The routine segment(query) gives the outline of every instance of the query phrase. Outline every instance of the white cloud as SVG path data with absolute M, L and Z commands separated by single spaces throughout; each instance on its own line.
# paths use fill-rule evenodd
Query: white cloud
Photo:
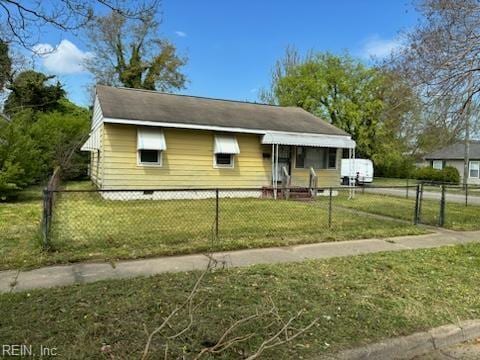
M 187 33 L 186 33 L 182 31 L 175 31 L 175 34 L 180 37 L 187 37 Z
M 54 74 L 71 74 L 84 72 L 86 71 L 83 64 L 86 59 L 93 56 L 93 53 L 80 50 L 75 44 L 67 40 L 62 40 L 58 46 L 54 48 L 51 44 L 45 43 L 37 44 L 33 50 L 37 53 L 41 60 L 42 64 L 46 70 Z
M 375 58 L 380 59 L 384 58 L 388 56 L 394 52 L 401 49 L 403 45 L 399 38 L 391 39 L 382 39 L 377 35 L 368 38 L 364 43 L 362 49 L 361 53 L 362 57 L 367 58 Z

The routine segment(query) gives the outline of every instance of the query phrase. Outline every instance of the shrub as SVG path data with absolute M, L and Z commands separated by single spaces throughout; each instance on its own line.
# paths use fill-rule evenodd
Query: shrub
M 421 180 L 439 182 L 443 182 L 450 183 L 459 184 L 460 180 L 460 175 L 457 169 L 451 166 L 447 166 L 441 170 L 435 169 L 431 167 L 425 167 L 416 169 L 414 176 L 416 179 Z
M 46 112 L 35 111 L 31 109 L 16 112 L 11 122 L 0 121 L 0 200 L 11 198 L 19 191 L 31 184 L 37 183 L 49 177 L 55 167 L 60 166 L 66 179 L 81 177 L 85 174 L 89 158 L 87 153 L 82 153 L 77 149 L 85 139 L 89 129 L 89 110 L 77 106 L 63 98 L 59 103 L 58 109 Z
M 460 182 L 460 175 L 458 171 L 455 167 L 450 166 L 446 166 L 442 171 L 443 171 L 444 179 L 445 182 L 449 182 L 457 184 L 461 183 Z
M 373 158 L 375 169 L 375 176 L 379 177 L 396 178 L 409 178 L 415 170 L 414 160 L 410 157 L 397 153 L 391 151 L 391 153 L 379 155 L 375 155 Z

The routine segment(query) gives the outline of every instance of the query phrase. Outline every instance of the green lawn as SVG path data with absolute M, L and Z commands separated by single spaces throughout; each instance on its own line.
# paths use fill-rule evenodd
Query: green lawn
M 364 193 L 361 191 L 357 191 L 354 199 L 347 199 L 347 191 L 343 191 L 341 195 L 333 202 L 337 206 L 360 210 L 365 212 L 392 217 L 409 221 L 413 221 L 415 205 L 415 193 L 408 199 L 398 196 L 392 196 Z M 457 203 L 447 202 L 445 210 L 445 227 L 454 230 L 480 230 L 480 223 L 478 220 L 480 217 L 480 206 L 471 205 L 466 208 L 463 204 Z M 438 225 L 440 206 L 438 201 L 424 199 L 422 203 L 421 222 L 427 224 L 434 225 Z
M 9 202 L 0 202 L 0 269 L 15 267 L 27 266 L 38 261 L 40 264 L 46 256 L 41 250 L 39 233 L 41 217 L 42 203 L 42 188 L 39 186 L 34 186 L 22 192 L 16 201 Z
M 306 312 L 294 326 L 303 327 L 315 318 L 320 318 L 318 324 L 291 344 L 266 352 L 261 359 L 291 359 L 315 357 L 391 337 L 404 335 L 449 323 L 480 317 L 480 298 L 477 293 L 480 280 L 480 243 L 464 246 L 446 247 L 435 249 L 383 253 L 318 261 L 221 270 L 208 274 L 202 283 L 193 305 L 200 304 L 194 313 L 193 327 L 179 338 L 169 341 L 169 350 L 173 358 L 187 356 L 216 341 L 233 322 L 268 307 L 270 297 L 285 320 L 304 307 Z M 109 345 L 115 358 L 140 358 L 148 333 L 158 326 L 176 305 L 184 301 L 199 273 L 164 274 L 156 277 L 105 281 L 92 284 L 14 294 L 0 294 L 0 337 L 5 344 L 21 343 L 57 347 L 61 358 L 110 359 L 100 351 L 103 344 Z M 249 341 L 231 349 L 217 359 L 233 359 L 249 353 L 264 339 L 278 329 L 278 325 L 266 326 L 273 320 L 267 317 L 245 324 L 230 336 L 238 336 L 256 333 Z M 183 310 L 171 323 L 171 327 L 154 338 L 151 359 L 163 357 L 165 335 L 170 335 L 186 325 L 187 316 Z
M 0 216 L 0 229 L 3 229 L 0 250 L 0 269 L 39 267 L 43 265 L 92 260 L 111 261 L 155 256 L 275 246 L 286 246 L 294 244 L 425 233 L 424 229 L 359 214 L 353 215 L 348 210 L 335 210 L 331 229 L 328 228 L 328 215 L 326 197 L 317 202 L 277 201 L 261 199 L 220 199 L 219 214 L 219 239 L 214 241 L 215 215 L 215 199 L 156 201 L 122 201 L 104 200 L 99 194 L 81 192 L 63 193 L 58 198 L 53 216 L 52 237 L 52 252 L 41 251 L 38 231 L 41 214 L 41 188 L 37 187 L 24 193 L 19 201 L 12 203 L 0 203 L 0 213 L 7 216 Z M 83 190 L 91 188 L 88 182 L 76 182 L 67 184 L 68 190 Z
M 247 198 L 249 199 L 221 198 L 219 202 L 219 238 L 215 240 L 215 199 L 154 201 L 148 200 L 137 200 L 123 201 L 102 199 L 98 193 L 62 193 L 58 200 L 53 223 L 52 244 L 56 252 L 51 256 L 76 261 L 92 258 L 103 259 L 119 259 L 136 258 L 157 255 L 166 255 L 275 246 L 287 246 L 293 244 L 424 233 L 422 229 L 412 226 L 406 226 L 397 222 L 375 219 L 367 215 L 354 215 L 344 210 L 335 211 L 332 228 L 328 229 L 328 212 L 326 206 L 319 206 L 315 203 L 296 201 L 276 201 L 269 199 Z

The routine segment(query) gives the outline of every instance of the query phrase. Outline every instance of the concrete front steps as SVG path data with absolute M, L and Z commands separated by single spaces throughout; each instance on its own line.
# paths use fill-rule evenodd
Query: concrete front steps
M 288 189 L 284 189 L 280 186 L 277 190 L 277 198 L 282 199 L 287 198 L 291 200 L 312 200 L 313 197 L 309 188 L 305 187 L 291 187 Z M 274 195 L 274 191 L 273 187 L 264 187 L 262 191 L 263 196 L 271 199 Z

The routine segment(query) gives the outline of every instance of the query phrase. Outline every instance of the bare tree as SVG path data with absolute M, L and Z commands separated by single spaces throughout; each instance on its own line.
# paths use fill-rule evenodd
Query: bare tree
M 192 359 L 197 360 L 202 358 L 207 355 L 217 355 L 248 341 L 255 337 L 262 336 L 258 333 L 254 332 L 239 334 L 236 332 L 243 326 L 259 320 L 269 319 L 269 324 L 263 329 L 269 334 L 258 346 L 254 351 L 249 354 L 243 354 L 244 358 L 248 360 L 253 360 L 259 358 L 265 351 L 290 342 L 304 334 L 318 322 L 318 318 L 316 318 L 307 325 L 299 328 L 295 326 L 295 322 L 304 314 L 303 308 L 294 315 L 286 319 L 281 316 L 273 300 L 269 298 L 269 305 L 266 310 L 258 310 L 252 314 L 234 321 L 220 336 L 218 340 L 191 355 Z M 142 360 L 146 360 L 149 356 L 153 339 L 157 336 L 161 336 L 164 348 L 164 352 L 163 356 L 165 360 L 169 358 L 170 341 L 171 341 L 183 335 L 189 331 L 193 325 L 195 320 L 195 311 L 204 303 L 195 301 L 202 283 L 206 276 L 216 267 L 217 261 L 211 256 L 207 255 L 210 259 L 206 269 L 198 278 L 189 294 L 184 302 L 177 306 L 167 315 L 159 326 L 149 333 L 148 338 L 142 356 Z M 175 331 L 174 325 L 179 323 L 178 317 L 173 321 L 174 318 L 183 312 L 187 320 L 185 325 Z
M 0 32 L 2 39 L 8 42 L 19 44 L 25 48 L 30 49 L 37 43 L 42 32 L 45 28 L 52 27 L 64 32 L 73 32 L 80 29 L 92 20 L 94 13 L 102 8 L 116 12 L 126 18 L 141 18 L 145 13 L 158 6 L 159 0 L 140 0 L 136 1 L 118 0 L 54 0 L 50 1 L 34 0 L 30 1 L 16 0 L 0 0 Z
M 95 57 L 86 61 L 86 68 L 94 74 L 97 82 L 109 85 L 122 85 L 126 87 L 165 91 L 183 88 L 186 81 L 185 76 L 180 72 L 180 68 L 186 63 L 186 58 L 178 56 L 174 45 L 159 36 L 159 8 L 152 8 L 137 19 L 129 19 L 114 11 L 105 16 L 96 16 L 87 28 L 88 44 Z
M 472 104 L 478 103 L 480 87 L 480 3 L 476 0 L 422 0 L 417 3 L 417 9 L 424 16 L 416 28 L 407 35 L 406 46 L 396 59 L 395 64 L 417 87 L 428 108 L 437 105 L 440 101 L 446 110 L 445 115 L 456 129 L 461 128 L 465 139 L 465 182 L 468 174 L 468 150 Z

